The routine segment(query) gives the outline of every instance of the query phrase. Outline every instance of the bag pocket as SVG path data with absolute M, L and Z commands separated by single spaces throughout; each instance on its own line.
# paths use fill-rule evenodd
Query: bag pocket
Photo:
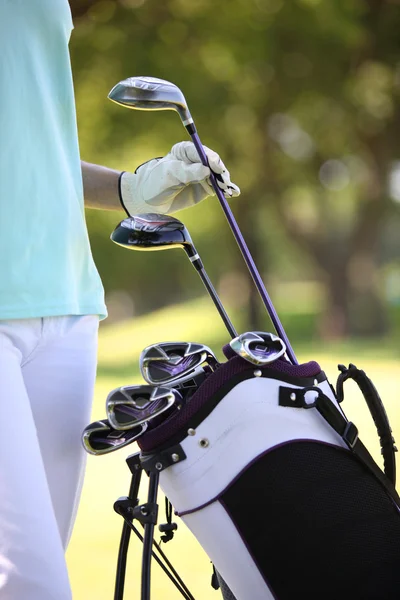
M 400 596 L 400 521 L 398 509 L 382 485 L 361 462 L 349 450 L 316 441 L 303 440 L 285 443 L 268 451 L 245 469 L 219 497 L 218 501 L 234 526 L 274 597 L 280 600 L 292 600 L 297 597 L 312 600 L 397 600 Z M 258 597 L 249 589 L 246 596 L 238 595 L 235 588 L 236 575 L 221 568 L 221 574 L 239 600 Z M 224 552 L 231 553 L 236 549 L 227 547 Z M 190 528 L 190 514 L 185 517 Z M 215 566 L 219 568 L 216 555 Z

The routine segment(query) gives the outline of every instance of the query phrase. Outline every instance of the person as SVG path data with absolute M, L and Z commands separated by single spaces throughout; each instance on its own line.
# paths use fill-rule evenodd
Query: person
M 193 205 L 213 192 L 207 180 L 211 171 L 199 162 L 190 142 L 179 143 L 163 158 L 149 161 L 133 172 L 122 172 L 80 161 L 68 43 L 73 25 L 68 0 L 0 0 L 0 80 L 1 98 L 0 121 L 1 140 L 0 155 L 0 408 L 0 599 L 5 600 L 71 600 L 71 592 L 64 552 L 71 534 L 83 480 L 84 462 L 81 433 L 90 420 L 96 367 L 98 320 L 107 317 L 103 288 L 91 254 L 85 221 L 83 197 L 87 206 L 122 210 L 121 203 L 128 213 L 167 212 Z M 218 155 L 207 150 L 211 168 L 222 176 L 221 186 L 227 196 L 239 193 Z

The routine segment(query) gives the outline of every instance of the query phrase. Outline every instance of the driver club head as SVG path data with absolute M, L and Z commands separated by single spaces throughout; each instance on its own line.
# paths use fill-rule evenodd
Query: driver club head
M 135 426 L 128 430 L 121 432 L 112 427 L 109 421 L 107 419 L 94 422 L 88 425 L 83 431 L 81 439 L 84 448 L 90 455 L 98 455 L 107 454 L 128 445 L 140 437 L 147 429 L 147 423 L 143 423 Z
M 276 360 L 285 354 L 286 350 L 286 346 L 282 340 L 274 334 L 270 333 L 256 331 L 254 332 L 246 332 L 231 340 L 229 344 L 234 352 L 249 362 L 258 366 L 262 366 L 270 363 Z
M 109 99 L 118 104 L 132 109 L 143 110 L 176 110 L 185 126 L 193 122 L 184 96 L 180 89 L 174 84 L 168 81 L 157 78 L 145 76 L 134 76 L 121 81 L 112 88 L 108 95 Z
M 153 213 L 149 213 L 130 217 L 121 221 L 111 234 L 110 239 L 117 244 L 123 247 L 134 250 L 151 251 L 172 248 L 183 248 L 190 258 L 197 255 L 189 233 L 183 223 L 177 219 L 168 215 Z
M 182 395 L 177 390 L 165 387 L 146 385 L 135 385 L 133 386 L 123 386 L 115 389 L 110 392 L 106 400 L 106 409 L 107 417 L 112 427 L 119 431 L 124 431 L 141 424 L 148 424 L 162 414 L 167 412 L 172 407 L 179 408 L 183 403 Z
M 143 377 L 148 383 L 155 385 L 170 385 L 191 375 L 193 377 L 205 371 L 203 367 L 206 363 L 213 371 L 218 366 L 218 362 L 214 354 L 210 348 L 202 344 L 189 342 L 160 342 L 162 343 L 153 344 L 145 348 L 140 355 L 139 362 L 140 370 Z

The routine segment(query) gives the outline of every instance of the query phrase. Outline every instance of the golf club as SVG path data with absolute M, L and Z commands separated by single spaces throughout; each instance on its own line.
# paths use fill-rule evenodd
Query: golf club
M 165 387 L 156 387 L 149 385 L 136 385 L 132 386 L 123 386 L 115 389 L 110 392 L 106 400 L 106 412 L 110 425 L 115 429 L 119 431 L 131 430 L 131 428 L 143 424 L 148 423 L 167 411 L 174 406 L 177 408 L 183 404 L 182 396 L 177 390 Z
M 208 365 L 213 372 L 219 363 L 210 348 L 202 344 L 186 342 L 162 342 L 157 344 L 153 344 L 145 348 L 142 352 L 139 359 L 140 370 L 143 377 L 148 383 L 155 385 L 167 385 L 172 384 L 177 381 L 182 381 L 182 377 L 194 376 L 204 371 L 203 364 Z
M 165 383 L 165 387 L 171 387 L 179 391 L 182 395 L 184 404 L 188 402 L 193 394 L 213 371 L 208 365 L 203 365 L 195 370 L 176 379 L 171 383 Z
M 183 93 L 175 84 L 164 80 L 152 77 L 139 76 L 125 79 L 114 86 L 108 95 L 109 99 L 116 103 L 133 109 L 144 110 L 175 110 L 178 114 L 192 141 L 196 148 L 203 165 L 209 166 L 206 154 L 198 134 Z M 278 335 L 284 341 L 287 351 L 287 355 L 293 364 L 299 364 L 280 320 L 264 285 L 260 275 L 227 201 L 218 185 L 215 174 L 211 171 L 210 181 L 223 210 L 249 270 Z
M 148 251 L 172 248 L 182 248 L 199 274 L 231 337 L 237 337 L 237 333 L 224 308 L 218 295 L 206 273 L 204 266 L 187 230 L 183 223 L 177 219 L 168 215 L 149 213 L 127 218 L 122 221 L 115 229 L 110 236 L 112 241 L 119 245 L 129 249 Z
M 81 440 L 84 448 L 89 454 L 96 455 L 106 454 L 114 451 L 131 443 L 140 437 L 146 430 L 148 426 L 146 422 L 133 427 L 129 430 L 125 431 L 118 431 L 111 426 L 109 420 L 99 420 L 88 425 L 83 431 Z
M 232 349 L 237 354 L 248 361 L 256 365 L 261 366 L 268 364 L 278 359 L 286 353 L 286 347 L 284 343 L 279 337 L 273 334 L 255 331 L 257 332 L 246 332 L 231 340 L 229 344 Z

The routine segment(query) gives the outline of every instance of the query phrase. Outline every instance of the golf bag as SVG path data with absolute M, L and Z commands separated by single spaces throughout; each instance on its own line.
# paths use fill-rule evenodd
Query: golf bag
M 241 337 L 236 331 L 206 273 L 185 225 L 173 217 L 151 214 L 127 218 L 112 232 L 111 240 L 127 249 L 146 250 L 180 247 L 185 251 L 208 291 L 232 339 L 224 350 L 227 361 L 211 371 L 195 392 L 160 420 L 148 417 L 130 437 L 112 429 L 107 421 L 88 427 L 86 445 L 97 453 L 113 450 L 136 438 L 142 452 L 128 463 L 133 476 L 129 497 L 120 499 L 114 507 L 125 519 L 120 551 L 115 600 L 122 598 L 127 545 L 127 528 L 135 518 L 144 526 L 141 599 L 150 599 L 150 563 L 158 507 L 156 490 L 159 484 L 177 512 L 192 531 L 215 566 L 225 600 L 294 600 L 397 600 L 400 596 L 400 500 L 395 490 L 395 448 L 388 420 L 377 391 L 364 372 L 352 365 L 341 368 L 335 391 L 317 363 L 299 364 L 214 172 L 210 172 L 210 181 L 287 357 L 270 359 L 271 345 L 257 336 Z M 210 166 L 182 91 L 169 81 L 142 76 L 120 81 L 108 95 L 114 102 L 131 108 L 147 110 L 175 109 L 191 138 L 203 165 Z M 377 428 L 384 461 L 384 473 L 359 440 L 357 426 L 348 421 L 342 409 L 344 383 L 349 378 L 359 385 Z M 136 500 L 140 470 L 149 473 L 148 502 L 139 506 Z M 168 374 L 173 374 L 178 361 L 191 358 L 164 356 Z M 128 400 L 127 411 L 140 409 L 139 403 Z M 171 533 L 173 525 L 168 518 L 167 528 L 161 530 Z M 194 599 L 181 585 L 185 599 Z M 142 408 L 147 409 L 150 398 L 146 397 Z M 170 377 L 172 388 L 178 381 Z
M 139 439 L 142 466 L 158 463 L 160 486 L 172 505 L 203 547 L 221 578 L 224 597 L 239 600 L 289 600 L 300 598 L 311 600 L 397 600 L 400 596 L 400 501 L 395 489 L 395 448 L 386 414 L 377 392 L 365 373 L 351 364 L 348 369 L 342 366 L 335 391 L 316 361 L 296 366 L 281 358 L 263 367 L 255 366 L 235 354 L 228 345 L 223 349 L 228 360 L 209 376 L 184 406 Z M 385 474 L 377 465 L 359 439 L 356 426 L 346 418 L 341 406 L 344 396 L 344 381 L 354 379 L 361 389 L 378 429 L 385 467 Z

